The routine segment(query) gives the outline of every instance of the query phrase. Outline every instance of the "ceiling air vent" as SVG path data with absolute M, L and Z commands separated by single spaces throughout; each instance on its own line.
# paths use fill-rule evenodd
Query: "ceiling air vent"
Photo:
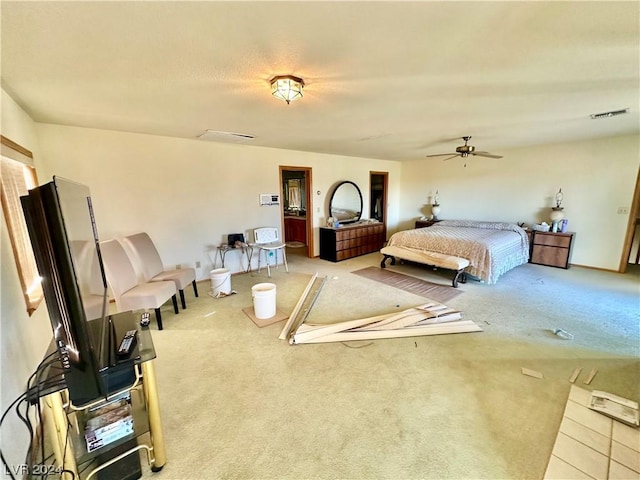
M 613 117 L 615 116 L 629 113 L 629 108 L 625 108 L 627 109 L 624 109 L 613 111 L 595 114 L 591 114 L 590 117 L 593 119 L 608 118 Z
M 223 142 L 234 143 L 244 143 L 250 141 L 254 139 L 254 137 L 250 135 L 228 132 L 210 130 L 206 130 L 206 131 L 197 137 L 202 140 Z

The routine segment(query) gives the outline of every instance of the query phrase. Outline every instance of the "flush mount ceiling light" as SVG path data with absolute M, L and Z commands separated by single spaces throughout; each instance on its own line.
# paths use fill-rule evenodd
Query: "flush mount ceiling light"
M 304 81 L 298 77 L 290 75 L 275 76 L 271 81 L 271 87 L 272 95 L 275 97 L 285 101 L 289 104 L 292 101 L 302 97 L 302 90 L 304 86 Z

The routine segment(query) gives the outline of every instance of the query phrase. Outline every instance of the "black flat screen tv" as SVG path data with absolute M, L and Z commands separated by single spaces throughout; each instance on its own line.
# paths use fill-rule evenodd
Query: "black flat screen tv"
M 20 198 L 42 285 L 55 343 L 59 351 L 69 397 L 74 405 L 81 406 L 106 397 L 135 380 L 133 365 L 121 365 L 116 359 L 115 352 L 117 348 L 114 329 L 108 314 L 108 299 L 107 286 L 89 188 L 84 185 L 55 176 L 52 181 L 29 191 L 28 195 Z M 109 369 L 115 374 L 117 369 L 121 374 L 109 375 Z

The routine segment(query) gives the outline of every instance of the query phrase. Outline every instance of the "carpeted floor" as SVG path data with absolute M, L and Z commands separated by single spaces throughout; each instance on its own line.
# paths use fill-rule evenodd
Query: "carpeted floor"
M 480 333 L 328 344 L 291 346 L 277 338 L 285 322 L 258 328 L 241 309 L 252 306 L 251 285 L 267 281 L 277 284 L 277 308 L 290 313 L 313 273 L 327 276 L 327 281 L 310 312 L 308 322 L 329 323 L 398 311 L 425 302 L 423 297 L 361 277 L 352 271 L 380 264 L 380 255 L 373 254 L 337 263 L 295 256 L 289 258 L 290 273 L 275 268 L 268 280 L 265 272 L 233 275 L 231 287 L 239 293 L 219 300 L 206 295 L 207 283 L 200 283 L 200 299 L 187 290 L 188 309 L 174 316 L 169 305 L 164 316 L 165 330 L 152 332 L 157 352 L 156 369 L 168 459 L 163 471 L 152 474 L 144 464 L 144 479 L 232 479 L 411 479 L 426 478 L 539 479 L 544 475 L 571 386 L 568 380 L 577 366 L 586 372 L 597 368 L 597 375 L 586 388 L 604 390 L 639 401 L 640 393 L 638 273 L 623 275 L 575 267 L 568 270 L 532 265 L 519 266 L 491 286 L 471 281 L 460 286 L 461 294 L 446 303 L 483 327 Z M 399 265 L 397 272 L 446 285 L 450 276 L 414 265 Z M 563 340 L 552 333 L 557 327 L 573 333 L 574 341 Z M 542 372 L 543 380 L 521 374 L 522 367 Z

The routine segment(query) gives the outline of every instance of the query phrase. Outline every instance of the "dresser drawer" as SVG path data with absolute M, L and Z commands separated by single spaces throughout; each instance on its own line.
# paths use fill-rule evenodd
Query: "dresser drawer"
M 357 256 L 377 251 L 383 247 L 385 239 L 385 231 L 383 223 L 373 224 L 374 225 L 364 224 L 336 228 L 324 227 L 320 227 L 320 258 L 336 262 Z
M 557 267 L 562 268 L 568 268 L 569 256 L 569 249 L 555 247 L 551 246 L 539 245 L 534 248 L 531 257 L 531 263 Z
M 539 245 L 545 245 L 549 246 L 565 248 L 569 248 L 571 244 L 572 234 L 564 234 L 540 232 L 536 232 L 534 238 L 534 244 Z

